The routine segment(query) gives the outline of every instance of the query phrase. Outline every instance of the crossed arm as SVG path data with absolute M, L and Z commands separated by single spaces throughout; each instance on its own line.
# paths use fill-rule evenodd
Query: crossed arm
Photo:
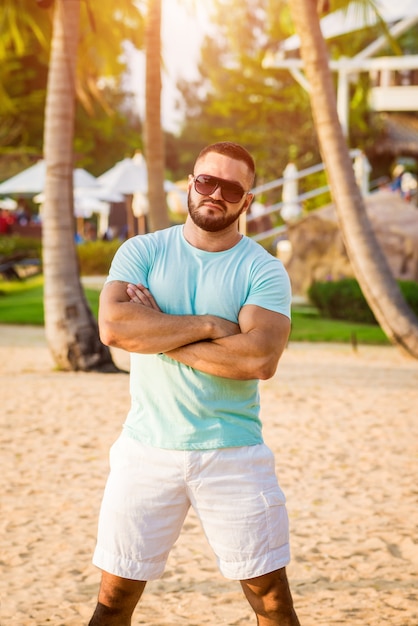
M 148 353 L 164 353 L 169 357 L 193 368 L 209 374 L 238 380 L 267 379 L 273 375 L 287 342 L 290 330 L 290 320 L 285 316 L 254 305 L 246 305 L 241 310 L 237 324 L 213 315 L 170 315 L 162 312 L 149 290 L 141 285 L 134 286 L 123 282 L 115 281 L 105 285 L 100 298 L 99 320 L 100 336 L 106 345 L 119 347 L 131 352 Z

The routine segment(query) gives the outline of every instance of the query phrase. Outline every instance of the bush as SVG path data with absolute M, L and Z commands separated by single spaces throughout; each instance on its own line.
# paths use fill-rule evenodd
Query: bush
M 312 304 L 317 307 L 322 315 L 329 318 L 369 324 L 378 324 L 362 292 L 358 283 L 355 279 L 344 279 L 344 280 L 332 282 L 316 282 L 312 284 L 308 291 L 308 296 Z M 411 281 L 398 281 L 402 293 L 406 301 L 418 317 L 418 283 Z
M 418 283 L 414 281 L 400 281 L 399 283 L 401 291 L 405 299 L 414 313 L 418 316 Z
M 121 241 L 116 239 L 112 241 L 107 241 L 99 240 L 77 244 L 77 254 L 80 265 L 80 274 L 84 276 L 95 276 L 93 275 L 103 276 L 107 275 L 110 267 L 111 262 L 116 251 L 121 246 Z
M 5 236 L 0 236 L 0 257 L 27 257 L 41 259 L 42 251 L 41 240 L 36 238 L 32 238 L 9 235 Z
M 95 241 L 82 243 L 77 245 L 77 254 L 80 265 L 80 274 L 85 276 L 90 275 L 98 275 L 102 276 L 107 275 L 111 262 L 116 251 L 121 244 L 120 240 L 108 241 L 99 240 Z M 42 244 L 41 239 L 34 239 L 26 237 L 12 236 L 0 236 L 0 259 L 17 258 L 33 258 L 42 260 Z

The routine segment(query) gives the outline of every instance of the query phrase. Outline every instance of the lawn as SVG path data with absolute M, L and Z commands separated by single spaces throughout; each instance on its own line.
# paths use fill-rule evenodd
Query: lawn
M 292 326 L 291 341 L 326 342 L 335 342 L 382 345 L 390 343 L 379 326 L 362 324 L 321 318 L 315 308 L 308 306 L 294 305 L 292 315 Z M 40 275 L 23 281 L 0 281 L 0 324 L 14 324 L 43 325 L 44 321 L 43 308 L 43 277 Z M 97 317 L 99 290 L 85 288 L 85 294 L 93 314 Z
M 363 324 L 346 321 L 329 319 L 321 317 L 316 309 L 312 307 L 298 306 L 292 307 L 292 324 L 291 341 L 324 342 L 336 342 L 358 344 L 383 345 L 389 345 L 389 341 L 382 330 L 378 325 Z
M 36 277 L 20 281 L 0 281 L 0 324 L 44 325 L 43 297 L 43 276 L 37 275 Z M 94 289 L 85 289 L 86 298 L 93 313 L 97 318 L 99 291 Z

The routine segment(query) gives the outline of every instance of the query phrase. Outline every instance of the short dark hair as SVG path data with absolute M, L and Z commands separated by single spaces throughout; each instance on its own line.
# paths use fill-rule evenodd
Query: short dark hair
M 213 152 L 227 156 L 233 159 L 245 162 L 254 180 L 255 174 L 255 163 L 253 158 L 249 152 L 242 146 L 233 142 L 216 142 L 218 143 L 211 144 L 202 149 L 197 158 L 196 163 L 202 158 L 208 154 Z

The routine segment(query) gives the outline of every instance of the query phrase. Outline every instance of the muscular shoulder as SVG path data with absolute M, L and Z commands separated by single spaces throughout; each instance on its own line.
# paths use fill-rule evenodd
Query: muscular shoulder
M 248 238 L 246 256 L 249 261 L 249 265 L 248 270 L 249 274 L 250 288 L 246 303 L 257 305 L 284 315 L 290 318 L 291 292 L 290 279 L 281 261 L 273 256 L 258 244 Z
M 171 243 L 176 236 L 177 227 L 171 228 L 144 235 L 135 236 L 125 241 L 120 247 L 115 255 L 110 268 L 108 280 L 130 282 L 135 284 L 139 282 L 147 285 L 147 276 L 156 259 L 162 256 L 173 247 Z
M 133 252 L 144 249 L 149 250 L 161 249 L 165 247 L 178 236 L 178 232 L 179 226 L 174 226 L 169 228 L 142 235 L 135 236 L 125 241 L 121 246 L 120 250 L 124 250 L 132 253 Z

